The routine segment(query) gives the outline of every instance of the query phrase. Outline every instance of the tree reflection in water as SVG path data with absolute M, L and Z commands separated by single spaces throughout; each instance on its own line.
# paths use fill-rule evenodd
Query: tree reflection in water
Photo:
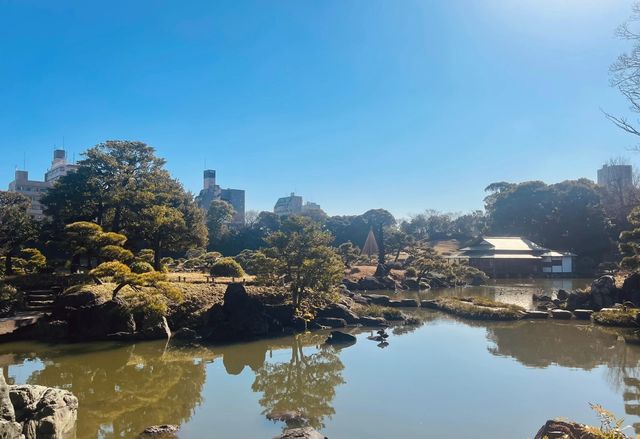
M 39 360 L 43 368 L 35 371 L 26 379 L 27 383 L 65 388 L 74 393 L 80 401 L 76 434 L 77 439 L 115 438 L 136 437 L 147 426 L 158 424 L 182 424 L 188 421 L 202 402 L 202 391 L 206 377 L 206 363 L 220 358 L 228 375 L 238 375 L 248 366 L 255 375 L 252 390 L 261 393 L 262 416 L 270 412 L 295 410 L 303 413 L 309 424 L 320 429 L 325 418 L 330 417 L 335 413 L 332 404 L 336 387 L 344 382 L 341 373 L 344 367 L 339 358 L 339 351 L 323 344 L 326 333 L 308 333 L 290 337 L 224 346 L 197 347 L 151 342 L 128 345 L 106 343 L 48 346 L 32 343 L 14 344 L 12 354 L 0 355 L 0 365 L 10 366 L 27 363 L 31 360 Z M 275 350 L 291 351 L 291 361 L 280 363 L 265 361 L 267 353 Z M 305 346 L 313 350 L 305 352 Z
M 546 321 L 544 322 L 531 322 L 484 324 L 487 329 L 487 338 L 495 344 L 488 350 L 495 355 L 510 356 L 526 366 L 544 368 L 554 364 L 565 367 L 590 370 L 602 365 L 607 365 L 607 379 L 614 390 L 623 394 L 626 415 L 640 416 L 640 347 L 618 339 L 619 335 L 632 335 L 630 331 L 599 327 L 591 324 L 577 324 L 573 322 L 562 322 Z M 640 434 L 640 422 L 633 425 L 636 432 Z
M 300 412 L 306 420 L 302 424 L 307 424 L 317 429 L 324 428 L 324 418 L 331 418 L 335 411 L 332 405 L 332 401 L 335 396 L 336 387 L 344 383 L 341 372 L 345 368 L 339 357 L 339 351 L 332 346 L 322 345 L 313 353 L 305 354 L 303 347 L 312 344 L 316 344 L 320 341 L 316 335 L 306 333 L 291 338 L 291 358 L 288 362 L 278 363 L 265 362 L 262 368 L 257 371 L 252 390 L 256 392 L 263 392 L 259 402 L 264 408 L 263 415 L 275 412 Z M 299 426 L 300 420 L 287 421 L 288 426 Z
M 207 351 L 190 349 L 186 351 L 179 349 L 164 350 L 164 344 L 144 343 L 135 345 L 115 347 L 111 344 L 102 349 L 85 347 L 65 351 L 60 357 L 47 353 L 38 355 L 45 365 L 44 369 L 35 372 L 26 380 L 30 384 L 62 387 L 73 392 L 80 401 L 76 434 L 78 438 L 111 438 L 136 437 L 146 426 L 165 423 L 180 424 L 191 418 L 195 409 L 201 402 L 201 392 L 205 379 L 205 365 L 198 355 Z

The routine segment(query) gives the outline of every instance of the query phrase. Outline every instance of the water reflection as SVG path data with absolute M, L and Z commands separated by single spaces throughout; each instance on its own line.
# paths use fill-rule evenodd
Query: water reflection
M 261 393 L 262 416 L 275 411 L 294 411 L 302 414 L 306 424 L 319 428 L 324 427 L 324 420 L 335 413 L 332 403 L 337 386 L 344 383 L 341 373 L 344 367 L 339 358 L 339 350 L 322 344 L 327 334 L 311 333 L 285 338 L 225 346 L 200 347 L 175 345 L 153 342 L 133 345 L 97 344 L 54 346 L 31 343 L 21 343 L 8 346 L 12 353 L 0 356 L 0 365 L 9 376 L 9 382 L 15 381 L 13 366 L 20 365 L 33 369 L 24 380 L 30 384 L 61 387 L 72 391 L 80 400 L 76 433 L 78 438 L 133 438 L 149 425 L 164 424 L 184 424 L 192 418 L 195 410 L 203 401 L 202 392 L 206 379 L 207 362 L 221 361 L 228 375 L 240 375 L 247 366 L 255 376 L 251 390 Z M 267 360 L 267 355 L 277 351 L 290 351 L 290 360 L 284 362 Z
M 336 387 L 344 383 L 341 373 L 344 367 L 339 357 L 339 351 L 332 346 L 322 345 L 314 353 L 306 354 L 302 348 L 306 345 L 318 343 L 318 339 L 312 334 L 300 334 L 291 339 L 292 343 L 290 347 L 290 361 L 280 363 L 265 363 L 263 367 L 258 370 L 252 387 L 253 391 L 262 393 L 260 400 L 264 415 L 281 412 L 292 412 L 301 414 L 304 420 L 294 419 L 286 421 L 288 427 L 295 427 L 306 424 L 318 429 L 324 428 L 324 418 L 330 418 L 335 412 L 332 403 L 335 396 Z
M 398 326 L 391 331 L 389 348 L 381 353 L 367 337 L 376 333 L 367 329 L 355 345 L 342 351 L 323 344 L 327 334 L 320 332 L 226 346 L 189 346 L 154 342 L 129 345 L 99 343 L 84 345 L 48 345 L 32 343 L 1 345 L 0 366 L 9 365 L 9 377 L 18 381 L 67 388 L 80 398 L 77 439 L 116 438 L 133 438 L 148 425 L 166 423 L 183 425 L 185 438 L 207 437 L 213 426 L 227 437 L 272 437 L 274 430 L 287 426 L 310 425 L 335 437 L 352 421 L 360 425 L 378 421 L 377 414 L 369 414 L 361 408 L 372 401 L 366 389 L 377 389 L 385 373 L 393 374 L 399 364 L 421 364 L 420 369 L 404 368 L 386 392 L 396 394 L 398 411 L 425 422 L 445 418 L 458 409 L 449 399 L 468 386 L 481 387 L 488 380 L 500 384 L 503 376 L 517 376 L 511 383 L 522 391 L 535 393 L 542 379 L 583 377 L 572 382 L 565 403 L 586 406 L 588 398 L 608 395 L 606 400 L 591 400 L 611 407 L 624 401 L 624 411 L 635 419 L 640 415 L 640 347 L 618 341 L 619 331 L 580 323 L 549 320 L 493 323 L 464 321 L 428 310 L 406 310 L 424 321 L 424 326 Z M 416 401 L 429 404 L 415 384 L 425 371 L 441 371 L 442 377 L 429 384 L 443 407 L 433 406 L 427 415 L 416 409 Z M 277 426 L 265 420 L 265 416 L 274 413 L 299 413 L 304 420 L 292 416 Z M 502 398 L 515 398 L 506 388 L 492 400 L 494 405 L 508 411 Z M 241 432 L 231 418 L 232 414 L 249 425 Z M 554 407 L 550 416 L 563 415 L 562 406 Z M 567 369 L 585 370 L 591 373 L 567 374 Z M 468 363 L 492 366 L 471 369 L 464 365 Z M 529 416 L 531 407 L 522 406 L 523 417 Z M 587 385 L 596 386 L 592 392 L 579 392 Z M 460 413 L 473 417 L 464 404 Z M 407 426 L 400 423 L 395 427 L 401 434 Z M 488 417 L 490 413 L 480 410 L 478 417 Z M 381 431 L 377 437 L 388 437 L 389 431 Z M 409 437 L 416 437 L 413 430 L 406 430 Z M 493 437 L 512 437 L 498 432 Z M 336 407 L 336 393 L 342 395 Z M 461 382 L 460 375 L 472 381 Z M 535 430 L 534 426 L 527 426 L 527 432 Z M 614 390 L 610 395 L 602 388 Z M 385 413 L 396 408 L 388 406 Z
M 623 335 L 633 336 L 630 331 L 623 331 L 600 327 L 589 324 L 578 324 L 570 322 L 537 322 L 499 323 L 485 324 L 487 331 L 487 338 L 495 344 L 487 349 L 494 355 L 511 357 L 527 367 L 544 368 L 555 365 L 586 370 L 591 370 L 603 365 L 607 366 L 606 373 L 607 380 L 615 391 L 622 394 L 626 415 L 640 416 L 640 349 L 635 345 L 626 343 L 619 337 Z M 636 433 L 640 433 L 640 422 L 633 425 Z
M 63 387 L 73 392 L 81 401 L 76 429 L 78 438 L 109 438 L 135 437 L 145 426 L 166 423 L 181 424 L 191 418 L 195 408 L 201 403 L 201 391 L 205 381 L 205 366 L 200 354 L 207 351 L 197 350 L 166 349 L 162 344 L 153 343 L 126 346 L 102 345 L 102 350 L 83 345 L 37 354 L 37 358 L 44 363 L 44 368 L 33 372 L 26 381 L 30 384 Z M 28 357 L 32 355 L 24 351 L 22 357 Z

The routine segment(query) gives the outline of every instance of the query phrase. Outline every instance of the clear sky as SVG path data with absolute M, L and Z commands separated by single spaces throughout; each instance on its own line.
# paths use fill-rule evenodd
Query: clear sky
M 293 191 L 323 206 L 329 214 L 351 214 L 382 206 L 400 217 L 430 208 L 448 211 L 464 211 L 482 207 L 483 189 L 490 182 L 540 179 L 550 183 L 580 177 L 595 178 L 597 167 L 613 156 L 626 155 L 636 164 L 640 158 L 625 150 L 635 142 L 604 119 L 601 109 L 624 115 L 627 104 L 608 84 L 608 67 L 627 44 L 616 39 L 613 31 L 630 13 L 631 0 L 282 0 L 82 1 L 0 0 L 0 186 L 6 189 L 16 166 L 22 168 L 24 156 L 32 177 L 42 178 L 54 147 L 64 142 L 70 156 L 106 139 L 141 140 L 155 147 L 173 174 L 191 191 L 200 190 L 203 165 L 217 170 L 219 185 L 247 190 L 247 209 L 271 210 L 277 198 Z

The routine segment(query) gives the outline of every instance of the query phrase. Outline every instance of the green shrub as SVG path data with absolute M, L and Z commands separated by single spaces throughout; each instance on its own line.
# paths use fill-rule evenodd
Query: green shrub
M 0 302 L 4 302 L 17 303 L 22 301 L 22 294 L 14 287 L 10 285 L 4 284 L 0 284 Z
M 225 257 L 227 258 L 220 258 L 211 266 L 210 273 L 212 276 L 227 277 L 242 277 L 245 275 L 244 271 L 238 262 L 231 258 Z
M 142 261 L 138 261 L 134 262 L 130 265 L 131 271 L 138 274 L 151 272 L 155 270 L 154 269 L 153 267 L 150 263 Z
M 413 278 L 417 277 L 417 272 L 415 268 L 414 267 L 410 267 L 406 269 L 405 273 L 405 277 L 409 278 Z

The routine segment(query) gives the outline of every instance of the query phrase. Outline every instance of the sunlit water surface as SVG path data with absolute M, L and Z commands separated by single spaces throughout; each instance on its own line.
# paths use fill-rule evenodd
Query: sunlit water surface
M 286 424 L 265 419 L 270 411 L 297 410 L 304 413 L 309 423 L 331 438 L 449 438 L 482 437 L 497 439 L 531 438 L 547 419 L 559 416 L 595 424 L 596 420 L 587 403 L 598 403 L 627 419 L 625 425 L 637 423 L 640 431 L 640 347 L 618 341 L 619 332 L 584 323 L 545 321 L 505 323 L 465 322 L 431 311 L 417 310 L 426 323 L 416 329 L 398 328 L 390 335 L 389 346 L 383 349 L 368 339 L 369 331 L 352 330 L 359 337 L 356 344 L 339 350 L 322 344 L 327 334 L 320 332 L 234 345 L 199 347 L 160 342 L 129 344 L 100 343 L 67 345 L 17 343 L 0 345 L 0 363 L 10 381 L 68 388 L 80 398 L 77 438 L 133 438 L 147 426 L 162 423 L 181 424 L 180 438 L 270 438 L 282 431 Z

